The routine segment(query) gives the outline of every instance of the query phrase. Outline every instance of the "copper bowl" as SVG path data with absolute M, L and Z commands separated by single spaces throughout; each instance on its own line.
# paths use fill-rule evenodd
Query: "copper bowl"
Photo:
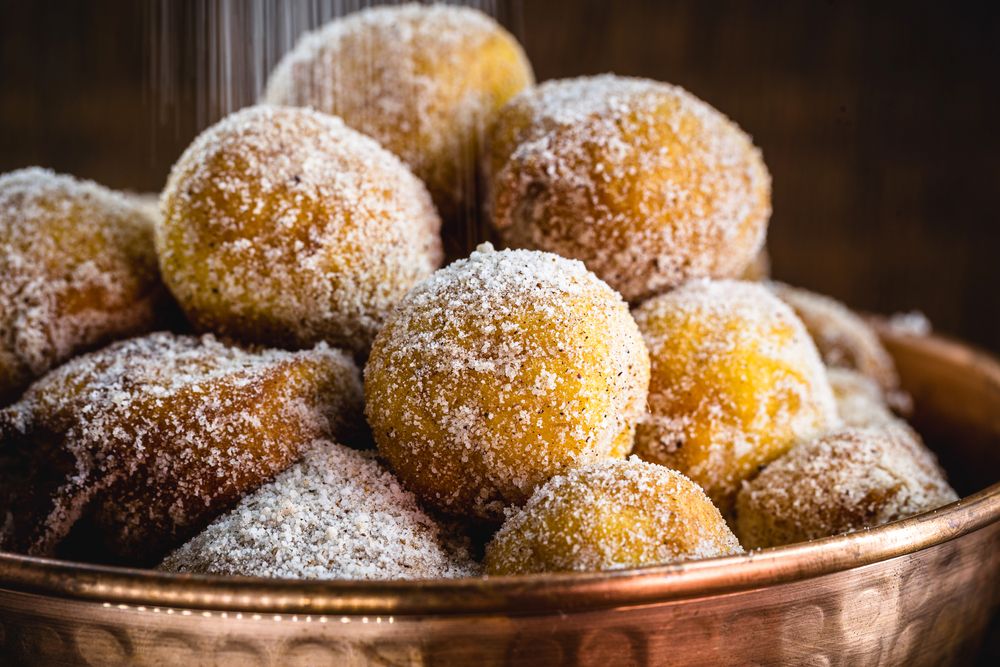
M 725 664 L 864 665 L 923 665 L 968 664 L 974 657 L 1000 595 L 1000 484 L 994 484 L 942 509 L 872 530 L 735 557 L 617 572 L 405 583 L 313 582 L 183 576 L 0 554 L 0 664 L 79 665 L 372 665 L 505 664 L 570 665 Z M 960 491 L 981 488 L 1000 479 L 1000 363 L 964 345 L 936 337 L 908 337 L 886 333 L 886 339 L 916 405 L 915 422 L 938 453 Z

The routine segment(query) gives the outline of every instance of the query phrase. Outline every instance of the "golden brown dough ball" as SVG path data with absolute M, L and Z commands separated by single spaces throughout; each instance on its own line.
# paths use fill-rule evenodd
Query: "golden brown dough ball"
M 871 378 L 856 371 L 843 368 L 828 368 L 827 373 L 830 384 L 833 391 L 838 413 L 844 425 L 855 427 L 873 426 L 897 421 L 880 386 Z
M 820 358 L 803 325 L 790 309 L 759 283 L 698 280 L 646 302 L 633 313 L 650 351 L 651 371 L 648 415 L 637 428 L 635 453 L 644 459 L 675 468 L 703 486 L 711 499 L 728 515 L 741 481 L 750 478 L 760 467 L 787 451 L 795 442 L 809 439 L 839 424 L 834 399 Z
M 128 198 L 96 184 L 35 167 L 0 175 L 0 407 L 12 401 L 36 378 L 81 351 L 124 337 L 147 331 L 155 325 L 157 307 L 165 294 L 158 273 L 152 235 L 152 218 Z
M 312 440 L 345 430 L 363 407 L 358 369 L 346 354 L 321 344 L 308 351 L 242 350 L 207 336 L 199 338 L 159 333 L 125 341 L 70 361 L 33 384 L 19 402 L 0 412 L 0 447 L 15 467 L 0 471 L 0 515 L 11 519 L 0 531 L 0 548 L 44 556 L 73 549 L 63 544 L 76 524 L 89 526 L 86 548 L 96 553 L 94 557 L 148 562 L 200 529 L 244 495 L 293 463 Z
M 162 197 L 163 218 L 156 230 L 156 245 L 164 279 L 196 327 L 254 343 L 305 348 L 321 340 L 364 354 L 392 306 L 414 284 L 429 275 L 441 262 L 440 223 L 424 185 L 394 156 L 334 117 L 305 109 L 254 107 L 233 114 L 202 133 L 176 163 Z
M 793 308 L 808 330 L 828 366 L 855 370 L 873 379 L 886 393 L 898 389 L 899 380 L 892 357 L 884 347 L 875 331 L 859 316 L 841 303 L 827 296 L 775 282 L 769 284 L 779 298 Z
M 154 221 L 161 216 L 160 203 L 160 193 L 154 192 L 124 192 L 123 194 L 132 202 L 144 211 L 149 219 Z
M 741 280 L 757 282 L 768 280 L 771 273 L 771 261 L 769 253 L 766 247 L 762 247 L 761 249 L 738 277 Z
M 927 511 L 958 499 L 933 455 L 926 449 L 912 430 L 901 424 L 846 429 L 797 446 L 771 464 L 740 491 L 737 502 L 737 533 L 746 548 L 763 548 L 820 538 L 876 526 Z
M 770 178 L 759 151 L 744 132 L 719 112 L 678 87 L 649 80 L 606 75 L 548 82 L 518 95 L 501 111 L 491 134 L 491 220 L 505 243 L 513 247 L 541 249 L 579 260 L 632 302 L 669 290 L 695 277 L 730 278 L 741 274 L 763 245 L 770 212 Z
M 678 472 L 633 457 L 626 461 L 605 461 L 586 465 L 553 478 L 536 490 L 524 507 L 511 515 L 487 547 L 485 566 L 488 574 L 496 575 L 619 569 L 738 554 L 743 550 L 718 511 L 699 486 Z
M 348 125 L 371 136 L 403 159 L 428 186 L 446 221 L 476 204 L 475 185 L 476 156 L 481 134 L 507 100 L 534 81 L 530 65 L 519 43 L 489 16 L 471 8 L 437 5 L 406 4 L 402 6 L 370 8 L 334 21 L 312 33 L 307 34 L 279 64 L 269 80 L 264 100 L 270 103 L 312 107 L 342 117 Z
M 649 376 L 648 356 L 637 328 L 622 298 L 577 262 L 546 253 L 530 251 L 495 251 L 486 243 L 470 256 L 438 272 L 409 292 L 377 337 L 365 370 L 366 412 L 380 452 L 405 485 L 425 501 L 450 513 L 498 519 L 505 504 L 523 503 L 537 485 L 569 467 L 607 458 L 623 458 L 631 449 L 635 424 L 644 410 Z

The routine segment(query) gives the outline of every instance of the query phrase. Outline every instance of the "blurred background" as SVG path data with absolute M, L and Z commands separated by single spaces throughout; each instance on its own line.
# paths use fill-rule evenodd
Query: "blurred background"
M 937 329 L 1000 352 L 1000 221 L 997 214 L 1000 174 L 1000 12 L 992 3 L 763 1 L 479 1 L 523 41 L 539 80 L 608 71 L 660 79 L 681 85 L 736 120 L 759 144 L 774 178 L 774 211 L 769 234 L 774 273 L 778 278 L 836 296 L 857 308 L 883 312 L 922 310 Z M 0 172 L 35 163 L 135 192 L 160 189 L 172 163 L 199 130 L 226 111 L 251 102 L 268 68 L 303 28 L 358 6 L 350 1 L 98 0 L 53 3 L 0 0 Z M 236 31 L 251 10 L 275 30 Z

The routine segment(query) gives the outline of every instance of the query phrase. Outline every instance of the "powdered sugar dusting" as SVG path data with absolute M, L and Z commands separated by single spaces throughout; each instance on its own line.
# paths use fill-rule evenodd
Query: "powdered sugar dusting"
M 493 222 L 508 245 L 547 250 L 579 259 L 632 302 L 669 289 L 692 277 L 734 277 L 741 273 L 763 245 L 770 211 L 770 178 L 759 153 L 745 134 L 719 112 L 678 87 L 648 80 L 606 75 L 547 82 L 514 98 L 501 113 L 491 133 L 491 197 Z
M 737 526 L 741 541 L 748 548 L 775 546 L 873 527 L 923 512 L 954 501 L 958 497 L 948 484 L 932 453 L 924 447 L 916 433 L 900 422 L 875 427 L 846 429 L 797 446 L 767 467 L 755 480 L 744 485 L 739 495 L 737 507 Z
M 392 306 L 413 284 L 431 273 L 441 260 L 440 222 L 424 185 L 394 156 L 334 117 L 304 109 L 254 107 L 233 114 L 200 135 L 175 165 L 162 199 L 164 220 L 157 228 L 157 248 L 164 277 L 186 312 L 201 328 L 255 342 L 301 347 L 324 339 L 363 354 Z
M 472 8 L 411 3 L 398 6 L 369 8 L 334 21 L 302 38 L 273 71 L 263 98 L 266 102 L 311 107 L 341 116 L 349 125 L 371 136 L 401 157 L 428 185 L 444 215 L 450 217 L 474 185 L 475 149 L 483 129 L 509 97 L 534 81 L 529 63 L 517 41 L 490 17 Z
M 125 197 L 92 182 L 79 180 L 39 168 L 27 168 L 0 176 L 0 347 L 0 406 L 13 399 L 33 380 L 72 355 L 114 339 L 142 332 L 154 326 L 156 305 L 163 292 L 159 280 L 152 240 L 152 218 L 139 206 Z
M 369 454 L 351 450 L 333 442 L 319 441 L 314 444 L 303 460 L 245 498 L 232 511 L 216 520 L 204 531 L 165 559 L 160 569 L 177 572 L 311 579 L 418 579 L 471 576 L 480 570 L 462 543 L 444 533 L 442 527 L 420 509 L 413 495 L 401 487 L 395 478 Z
M 457 261 L 411 290 L 377 338 L 365 372 L 368 416 L 381 452 L 404 482 L 425 500 L 450 512 L 496 518 L 505 504 L 524 501 L 535 486 L 569 466 L 626 454 L 630 448 L 634 424 L 643 411 L 648 381 L 648 357 L 637 328 L 620 296 L 577 261 L 535 251 L 495 251 L 486 243 L 465 260 Z
M 803 325 L 791 310 L 760 284 L 735 281 L 695 280 L 672 292 L 647 301 L 633 313 L 649 348 L 652 366 L 648 414 L 637 430 L 636 453 L 645 459 L 679 469 L 706 488 L 710 497 L 727 513 L 741 481 L 756 472 L 757 468 L 783 453 L 795 443 L 814 437 L 839 424 L 835 403 L 822 362 Z
M 219 342 L 213 336 L 188 337 L 160 333 L 119 343 L 73 360 L 37 381 L 18 403 L 0 412 L 0 441 L 7 452 L 16 452 L 29 474 L 0 470 L 10 496 L 0 495 L 9 528 L 0 534 L 1 547 L 36 554 L 51 554 L 77 521 L 88 517 L 111 554 L 142 560 L 163 555 L 161 550 L 176 544 L 298 458 L 301 448 L 316 438 L 344 429 L 360 410 L 362 399 L 357 368 L 345 354 L 321 344 L 309 351 L 245 350 Z
M 625 461 L 607 461 L 585 465 L 553 478 L 534 493 L 523 509 L 513 511 L 487 549 L 486 566 L 489 574 L 503 574 L 560 571 L 608 570 L 714 557 L 743 553 L 738 541 L 700 487 L 678 472 L 634 458 Z

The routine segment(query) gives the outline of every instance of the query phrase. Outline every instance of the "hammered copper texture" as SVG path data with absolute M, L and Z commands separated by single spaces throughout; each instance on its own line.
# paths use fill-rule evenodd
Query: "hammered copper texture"
M 28 561 L 0 555 L 0 665 L 286 666 L 303 665 L 597 665 L 806 665 L 814 667 L 967 664 L 972 661 L 1000 590 L 1000 485 L 935 513 L 847 537 L 717 561 L 624 573 L 611 576 L 541 577 L 514 586 L 511 579 L 387 587 L 251 583 L 244 589 L 158 574 L 154 580 L 140 573 L 73 571 L 74 566 Z M 932 393 L 970 383 L 988 395 L 954 402 L 964 415 L 983 414 L 978 434 L 995 445 L 1000 407 L 1000 371 L 995 363 L 948 343 L 930 340 L 893 344 L 904 375 L 924 400 L 923 416 L 947 420 L 950 402 L 927 406 L 919 378 L 931 378 Z M 846 557 L 869 564 L 842 568 Z M 163 606 L 170 599 L 190 600 L 190 604 Z M 705 580 L 705 589 L 684 582 Z

